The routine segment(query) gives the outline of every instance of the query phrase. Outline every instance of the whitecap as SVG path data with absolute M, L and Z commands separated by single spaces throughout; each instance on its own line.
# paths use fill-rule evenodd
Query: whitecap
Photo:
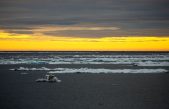
M 48 73 L 164 73 L 169 71 L 165 69 L 91 69 L 87 68 L 73 69 L 65 68 L 64 70 L 60 71 L 51 71 Z
M 157 69 L 110 69 L 100 68 L 96 69 L 92 68 L 78 68 L 80 69 L 76 68 L 45 68 L 47 67 L 36 68 L 20 67 L 16 69 L 11 69 L 9 70 L 22 71 L 49 71 L 49 73 L 163 73 L 168 72 L 168 70 L 159 68 Z

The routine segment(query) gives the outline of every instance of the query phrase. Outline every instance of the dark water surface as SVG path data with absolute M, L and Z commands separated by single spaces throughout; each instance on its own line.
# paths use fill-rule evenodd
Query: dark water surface
M 156 74 L 57 74 L 56 76 L 63 81 L 60 83 L 36 83 L 34 80 L 46 74 L 44 71 L 37 72 L 33 71 L 25 75 L 21 75 L 19 71 L 14 72 L 12 71 L 4 71 L 6 70 L 0 72 L 0 108 L 3 109 L 168 109 L 169 107 L 169 74 L 160 74 L 162 73 Z
M 62 52 L 48 53 L 0 53 L 1 62 L 0 69 L 0 109 L 169 109 L 169 88 L 168 57 L 169 53 L 135 52 L 137 53 L 121 52 L 75 52 L 70 52 L 66 53 Z M 63 81 L 60 83 L 36 83 L 35 81 L 36 79 L 44 76 L 52 70 L 56 73 L 54 74 Z M 134 68 L 136 73 L 130 73 Z M 68 70 L 74 73 L 64 73 Z M 78 74 L 79 69 L 83 71 Z M 19 69 L 16 71 L 10 69 L 12 69 Z M 87 69 L 88 73 L 82 73 L 86 71 Z M 46 67 L 49 70 L 45 70 Z M 85 70 L 80 68 L 86 68 Z M 104 72 L 109 70 L 110 72 Z M 119 70 L 123 70 L 120 73 Z M 98 74 L 100 71 L 104 71 Z M 24 70 L 27 68 L 29 70 Z M 36 70 L 39 68 L 41 70 Z

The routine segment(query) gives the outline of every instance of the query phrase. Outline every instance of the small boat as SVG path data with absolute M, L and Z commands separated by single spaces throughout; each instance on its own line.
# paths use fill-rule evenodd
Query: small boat
M 35 81 L 37 82 L 61 82 L 61 80 L 59 80 L 56 76 L 52 74 L 48 74 L 47 76 L 46 74 L 46 78 L 40 78 Z

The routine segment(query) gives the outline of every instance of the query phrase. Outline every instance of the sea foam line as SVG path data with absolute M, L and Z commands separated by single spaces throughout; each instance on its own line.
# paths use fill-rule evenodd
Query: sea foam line
M 119 64 L 130 65 L 134 65 L 132 64 L 139 66 L 169 66 L 169 57 L 167 58 L 155 58 L 151 59 L 147 58 L 144 59 L 140 58 L 97 58 L 99 57 L 93 58 L 62 58 L 58 58 L 60 57 L 54 58 L 44 58 L 46 59 L 39 58 L 35 58 L 36 57 L 29 59 L 30 58 L 19 59 L 21 58 L 17 59 L 12 58 L 10 59 L 6 59 L 0 58 L 0 65 L 15 64 Z
M 168 71 L 164 69 L 91 69 L 85 68 L 81 68 L 79 69 L 65 69 L 61 71 L 49 71 L 49 73 L 164 73 Z
M 44 67 L 38 68 L 30 68 L 24 67 L 20 67 L 16 69 L 11 69 L 9 70 L 20 71 L 49 71 L 49 73 L 164 73 L 168 72 L 168 70 L 159 68 L 160 69 L 108 69 L 100 68 L 96 69 L 88 68 L 82 68 L 76 69 L 78 68 L 74 69 L 76 68 L 48 68 Z

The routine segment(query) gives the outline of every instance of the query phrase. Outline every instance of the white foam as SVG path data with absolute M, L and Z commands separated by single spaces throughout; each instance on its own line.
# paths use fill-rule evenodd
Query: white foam
M 168 71 L 164 69 L 90 69 L 86 68 L 74 69 L 65 68 L 64 70 L 60 71 L 51 71 L 48 73 L 164 73 Z
M 15 69 L 11 69 L 9 70 L 18 71 L 61 71 L 65 69 L 63 68 L 45 68 L 47 67 L 34 68 L 22 67 L 20 67 Z
M 0 57 L 0 64 L 128 64 L 126 65 L 131 64 L 131 65 L 135 64 L 139 66 L 169 66 L 169 54 L 161 55 L 157 55 L 157 54 L 155 55 L 51 55 L 44 58 L 39 56 L 30 56 L 32 57 L 25 56 L 19 55 L 21 56 L 6 57 L 4 58 Z
M 141 62 L 135 63 L 139 66 L 169 66 L 169 62 L 156 62 L 148 61 L 146 62 Z
M 134 64 L 138 66 L 169 66 L 169 62 L 168 61 L 158 62 L 148 61 L 142 62 L 140 61 L 136 62 L 128 60 L 128 61 L 121 60 L 113 62 L 103 61 L 98 62 L 92 61 L 88 61 L 82 60 L 84 61 L 74 61 L 70 62 L 69 60 L 69 62 L 63 61 L 57 61 L 53 62 L 55 61 L 44 62 L 45 65 L 46 64 L 121 64 L 132 65 Z M 28 62 L 24 61 L 26 62 L 13 61 L 7 62 L 3 61 L 5 62 L 0 62 L 0 64 L 43 64 L 44 63 L 39 62 Z
M 107 69 L 101 68 L 97 69 L 87 68 L 81 68 L 77 69 L 73 68 L 48 68 L 44 67 L 38 68 L 33 68 L 21 67 L 17 69 L 9 69 L 12 70 L 27 71 L 49 71 L 49 73 L 164 73 L 169 71 L 165 69 Z

